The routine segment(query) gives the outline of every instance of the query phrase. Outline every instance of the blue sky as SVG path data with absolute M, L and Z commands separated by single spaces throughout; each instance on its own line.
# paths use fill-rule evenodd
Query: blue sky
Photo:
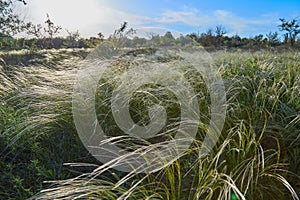
M 96 36 L 100 31 L 107 36 L 120 26 L 123 21 L 127 21 L 132 28 L 140 29 L 147 27 L 147 30 L 170 30 L 177 31 L 184 34 L 194 32 L 204 32 L 218 25 L 223 25 L 227 31 L 229 35 L 238 34 L 242 36 L 252 37 L 260 33 L 265 34 L 271 31 L 278 31 L 279 18 L 291 19 L 295 18 L 300 20 L 300 0 L 251 0 L 205 0 L 191 0 L 187 1 L 173 0 L 83 0 L 27 0 L 28 4 L 22 11 L 25 19 L 31 20 L 37 23 L 42 23 L 45 21 L 46 13 L 48 13 L 54 22 L 71 31 L 79 30 L 83 37 Z

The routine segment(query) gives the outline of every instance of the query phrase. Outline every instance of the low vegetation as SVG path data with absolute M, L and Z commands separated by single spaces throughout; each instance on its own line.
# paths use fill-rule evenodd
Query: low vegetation
M 25 199 L 43 190 L 33 198 L 50 199 L 79 198 L 98 199 L 120 199 L 130 197 L 129 199 L 244 199 L 298 199 L 300 192 L 299 180 L 300 162 L 299 158 L 300 148 L 299 132 L 300 128 L 300 70 L 299 52 L 275 53 L 264 51 L 254 53 L 246 52 L 228 52 L 220 51 L 212 53 L 226 86 L 228 110 L 222 136 L 211 154 L 203 158 L 199 158 L 200 136 L 182 158 L 169 163 L 162 169 L 157 172 L 148 174 L 125 174 L 108 167 L 104 167 L 88 153 L 81 143 L 73 123 L 71 108 L 71 100 L 73 85 L 77 70 L 75 63 L 79 63 L 88 52 L 65 50 L 62 59 L 60 51 L 43 51 L 41 58 L 47 64 L 31 63 L 24 67 L 10 65 L 2 66 L 0 74 L 1 116 L 0 130 L 1 134 L 1 198 L 10 199 Z M 119 132 L 109 110 L 104 107 L 110 95 L 107 90 L 117 77 L 109 77 L 109 71 L 106 88 L 98 87 L 99 108 L 98 113 L 106 115 L 104 127 L 112 133 Z M 154 95 L 160 95 L 159 102 L 166 107 L 172 117 L 171 126 L 179 116 L 173 95 L 154 87 L 144 89 Z M 133 117 L 144 119 L 147 115 L 145 105 L 152 101 L 149 96 L 135 95 L 131 107 Z M 207 90 L 201 78 L 192 76 L 189 80 L 195 84 L 199 104 L 207 106 Z M 127 70 L 117 66 L 121 74 Z M 65 163 L 78 163 L 66 166 Z M 117 68 L 111 68 L 115 74 Z
M 300 188 L 300 41 L 297 37 L 300 33 L 298 20 L 280 19 L 279 31 L 283 32 L 283 38 L 276 32 L 271 32 L 265 36 L 260 34 L 250 38 L 243 38 L 237 35 L 228 36 L 224 27 L 219 26 L 204 33 L 193 33 L 175 38 L 170 31 L 162 35 L 152 35 L 148 40 L 136 36 L 134 29 L 127 29 L 127 21 L 106 39 L 101 32 L 96 37 L 82 38 L 78 31 L 67 31 L 68 37 L 62 37 L 58 34 L 63 30 L 61 26 L 55 24 L 48 14 L 44 24 L 35 24 L 21 20 L 13 11 L 13 3 L 27 4 L 24 0 L 0 0 L 0 169 L 0 199 L 165 199 L 169 200 L 182 199 L 216 199 L 245 200 L 291 199 L 299 200 Z M 72 110 L 72 97 L 77 73 L 86 58 L 100 55 L 104 59 L 107 55 L 95 48 L 99 45 L 105 48 L 107 44 L 114 44 L 115 49 L 120 46 L 131 46 L 135 48 L 122 48 L 127 53 L 113 61 L 97 85 L 95 99 L 96 116 L 102 128 L 109 137 L 107 143 L 113 139 L 132 149 L 140 151 L 138 142 L 127 140 L 114 118 L 111 106 L 113 91 L 119 86 L 122 76 L 146 57 L 156 58 L 153 63 L 159 66 L 169 66 L 184 77 L 193 88 L 196 96 L 188 100 L 197 102 L 201 110 L 200 122 L 195 139 L 188 150 L 178 158 L 166 161 L 163 166 L 144 173 L 122 172 L 114 169 L 124 161 L 124 157 L 119 157 L 108 164 L 100 163 L 84 146 L 75 127 Z M 203 155 L 201 151 L 204 136 L 207 132 L 211 105 L 209 90 L 201 74 L 190 66 L 183 67 L 174 63 L 183 58 L 176 56 L 154 55 L 159 48 L 188 46 L 193 38 L 193 46 L 202 46 L 209 51 L 225 84 L 227 113 L 221 135 L 211 153 Z M 149 107 L 157 104 L 165 108 L 167 120 L 158 137 L 142 141 L 154 148 L 174 138 L 181 120 L 181 103 L 173 93 L 161 84 L 143 84 L 130 98 L 129 111 L 133 121 L 142 126 L 150 123 Z M 163 73 L 159 69 L 152 75 L 159 75 L 161 80 L 173 80 L 175 74 Z M 28 38 L 17 38 L 13 35 L 23 32 Z M 139 61 L 130 63 L 125 57 Z M 151 48 L 143 48 L 151 42 Z

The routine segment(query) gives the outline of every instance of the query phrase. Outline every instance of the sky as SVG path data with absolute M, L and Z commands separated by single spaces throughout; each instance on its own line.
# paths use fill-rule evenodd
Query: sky
M 171 31 L 185 34 L 206 32 L 209 28 L 214 29 L 218 25 L 222 25 L 226 30 L 228 35 L 233 35 L 237 34 L 244 37 L 252 37 L 258 34 L 266 34 L 270 32 L 279 31 L 278 26 L 280 23 L 279 18 L 294 19 L 300 20 L 300 0 L 204 0 L 156 0 L 27 0 L 27 5 L 20 7 L 19 11 L 26 20 L 43 24 L 46 19 L 46 14 L 48 14 L 53 22 L 63 27 L 62 35 L 67 34 L 66 29 L 73 32 L 78 30 L 82 37 L 87 37 L 96 36 L 100 31 L 107 37 L 125 21 L 128 22 L 130 28 L 141 30 L 146 30 L 146 32 L 160 32 Z

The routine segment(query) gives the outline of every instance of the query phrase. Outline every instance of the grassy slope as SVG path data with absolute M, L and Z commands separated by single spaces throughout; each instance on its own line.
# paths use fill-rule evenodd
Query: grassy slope
M 132 199 L 146 198 L 152 195 L 159 199 L 187 199 L 211 197 L 224 199 L 233 195 L 248 199 L 285 199 L 291 189 L 285 179 L 287 179 L 299 195 L 300 191 L 299 181 L 300 159 L 300 54 L 296 52 L 274 54 L 266 52 L 248 53 L 235 53 L 217 52 L 213 54 L 226 85 L 228 105 L 228 114 L 222 138 L 215 149 L 215 153 L 202 160 L 197 159 L 198 147 L 197 141 L 186 156 L 157 173 L 148 175 L 144 177 L 138 176 L 126 181 L 120 179 L 121 187 L 112 189 L 116 181 L 105 181 L 97 171 L 92 174 L 100 178 L 83 185 L 85 180 L 74 180 L 70 183 L 56 184 L 56 191 L 40 193 L 50 199 L 63 197 L 68 190 L 70 196 L 86 195 L 91 198 L 98 198 L 105 195 L 109 199 L 115 199 L 122 194 L 131 195 Z M 86 52 L 54 52 L 40 52 L 38 56 L 33 56 L 36 60 L 26 61 L 27 66 L 20 66 L 20 62 L 24 63 L 23 55 L 1 55 L 7 66 L 0 66 L 0 94 L 1 98 L 0 111 L 0 131 L 1 135 L 0 148 L 0 198 L 7 199 L 25 199 L 43 188 L 42 181 L 48 180 L 67 179 L 92 170 L 87 167 L 65 167 L 62 163 L 73 162 L 84 162 L 98 164 L 87 152 L 83 147 L 76 133 L 72 119 L 71 106 L 71 98 L 73 87 L 73 81 L 77 72 L 75 63 L 81 60 Z M 136 180 L 146 178 L 139 185 L 135 185 Z M 10 67 L 9 64 L 18 64 Z

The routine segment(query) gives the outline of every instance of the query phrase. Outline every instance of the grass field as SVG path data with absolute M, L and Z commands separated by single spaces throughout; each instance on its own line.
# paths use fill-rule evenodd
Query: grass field
M 88 50 L 37 51 L 33 57 L 29 52 L 4 52 L 0 54 L 3 60 L 0 69 L 0 199 L 25 199 L 30 197 L 44 199 L 160 199 L 273 199 L 299 199 L 300 189 L 300 53 L 295 51 L 276 53 L 266 51 L 250 52 L 233 52 L 219 51 L 210 53 L 225 83 L 227 112 L 225 123 L 221 136 L 210 155 L 199 158 L 202 134 L 207 130 L 205 126 L 199 128 L 197 138 L 181 158 L 166 163 L 164 168 L 154 173 L 128 174 L 117 171 L 108 166 L 102 166 L 84 147 L 76 131 L 72 114 L 72 102 L 73 86 L 79 64 L 89 52 Z M 168 115 L 167 125 L 162 133 L 173 133 L 180 119 L 180 106 L 173 95 L 158 86 L 148 86 L 140 89 L 142 93 L 133 95 L 130 110 L 134 120 L 141 124 L 147 124 L 148 117 L 147 107 L 155 102 L 165 107 Z M 121 75 L 128 69 L 116 63 L 114 67 L 110 68 L 97 89 L 97 117 L 108 134 L 113 135 L 120 132 L 114 121 L 110 108 L 109 99 Z M 186 76 L 196 92 L 198 104 L 203 108 L 201 118 L 205 122 L 209 117 L 209 95 L 203 79 L 197 73 L 190 71 Z

